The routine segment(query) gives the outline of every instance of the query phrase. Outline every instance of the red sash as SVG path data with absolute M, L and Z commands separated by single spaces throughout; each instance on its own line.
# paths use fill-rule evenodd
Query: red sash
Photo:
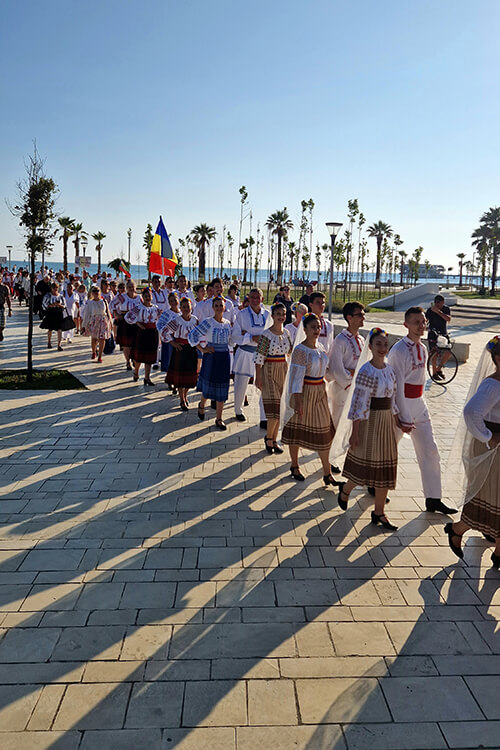
M 423 395 L 424 385 L 405 383 L 404 386 L 404 396 L 407 398 L 418 398 Z

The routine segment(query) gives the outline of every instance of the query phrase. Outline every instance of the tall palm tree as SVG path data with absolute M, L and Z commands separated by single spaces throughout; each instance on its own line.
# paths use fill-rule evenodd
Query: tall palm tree
M 283 210 L 279 210 L 269 216 L 265 225 L 265 226 L 271 233 L 277 236 L 277 281 L 278 287 L 282 282 L 282 240 L 289 230 L 293 229 L 293 223 L 290 218 L 285 206 Z
M 397 252 L 399 254 L 401 259 L 400 262 L 400 286 L 403 286 L 403 279 L 404 267 L 405 263 L 404 263 L 406 256 L 407 258 L 407 254 L 405 251 L 401 250 Z
M 65 217 L 58 217 L 58 223 L 62 230 L 62 234 L 58 238 L 62 239 L 63 245 L 63 269 L 66 274 L 68 267 L 68 241 L 69 237 L 73 234 L 74 230 L 74 220 L 69 217 L 65 216 Z
M 491 259 L 492 263 L 491 272 L 491 282 L 490 295 L 495 296 L 496 291 L 497 271 L 498 257 L 500 250 L 500 207 L 495 207 L 490 209 L 481 216 L 480 222 L 487 230 L 489 241 L 489 247 L 491 251 Z
M 463 253 L 458 253 L 457 256 L 459 259 L 459 287 L 463 286 L 462 285 L 463 275 L 463 271 L 464 259 L 466 256 L 466 254 L 462 252 Z
M 98 267 L 97 269 L 97 273 L 100 273 L 101 269 L 101 261 L 102 241 L 106 236 L 104 233 L 99 231 L 91 236 L 97 242 L 96 249 L 98 261 L 97 263 Z
M 478 260 L 478 266 L 481 270 L 481 281 L 480 294 L 485 294 L 486 265 L 489 260 L 490 249 L 489 246 L 489 233 L 486 227 L 482 226 L 473 231 L 471 236 L 473 239 L 472 246 L 476 247 Z
M 74 235 L 73 244 L 75 248 L 75 258 L 78 258 L 80 254 L 79 250 L 80 244 L 81 239 L 86 238 L 88 233 L 83 230 L 83 223 L 73 223 L 73 230 L 72 234 Z M 79 263 L 75 263 L 75 265 L 79 266 Z
M 375 288 L 380 288 L 381 284 L 380 278 L 381 270 L 381 255 L 382 245 L 384 238 L 390 238 L 393 234 L 392 228 L 386 223 L 380 220 L 369 227 L 368 228 L 368 236 L 376 238 L 377 246 L 376 269 Z
M 215 227 L 209 227 L 208 224 L 203 223 L 194 227 L 190 234 L 190 238 L 197 248 L 198 250 L 198 277 L 204 279 L 206 267 L 206 247 L 216 236 L 216 232 Z

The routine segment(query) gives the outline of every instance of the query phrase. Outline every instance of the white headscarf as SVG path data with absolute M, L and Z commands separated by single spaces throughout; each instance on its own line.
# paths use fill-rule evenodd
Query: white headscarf
M 293 353 L 297 346 L 305 340 L 305 331 L 302 319 L 297 329 L 297 330 L 284 384 L 280 405 L 280 429 L 282 430 L 285 425 L 290 420 L 294 413 L 294 408 L 291 404 L 290 381 L 290 364 Z
M 498 444 L 490 450 L 486 450 L 478 455 L 474 455 L 474 437 L 468 430 L 462 410 L 452 447 L 446 465 L 445 480 L 446 486 L 446 495 L 454 497 L 457 507 L 461 507 L 478 494 L 488 476 L 499 446 Z M 492 361 L 490 348 L 493 338 L 486 346 L 481 356 L 470 386 L 465 403 L 467 404 L 476 393 L 482 382 L 495 371 L 495 367 Z M 458 484 L 461 497 L 455 499 Z

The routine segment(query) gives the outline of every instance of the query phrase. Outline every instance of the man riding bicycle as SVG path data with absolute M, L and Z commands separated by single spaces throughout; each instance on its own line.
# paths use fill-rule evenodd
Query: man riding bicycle
M 428 341 L 432 371 L 432 378 L 444 380 L 445 376 L 443 375 L 442 370 L 451 355 L 449 350 L 445 349 L 438 352 L 438 346 L 437 344 L 438 336 L 443 336 L 448 338 L 447 329 L 447 325 L 451 320 L 450 308 L 445 305 L 445 298 L 441 295 L 436 295 L 433 305 L 427 309 L 425 315 L 428 322 Z

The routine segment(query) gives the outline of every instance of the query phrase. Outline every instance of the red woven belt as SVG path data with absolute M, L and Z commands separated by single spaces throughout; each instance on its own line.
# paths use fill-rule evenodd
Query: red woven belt
M 321 377 L 317 378 L 313 377 L 307 377 L 305 378 L 304 379 L 304 384 L 311 385 L 319 385 L 323 383 L 324 383 L 324 379 Z
M 271 355 L 267 357 L 266 356 L 265 361 L 276 362 L 286 362 L 286 360 L 285 356 L 279 355 Z
M 424 385 L 405 383 L 404 386 L 404 396 L 407 398 L 418 398 L 423 395 Z

